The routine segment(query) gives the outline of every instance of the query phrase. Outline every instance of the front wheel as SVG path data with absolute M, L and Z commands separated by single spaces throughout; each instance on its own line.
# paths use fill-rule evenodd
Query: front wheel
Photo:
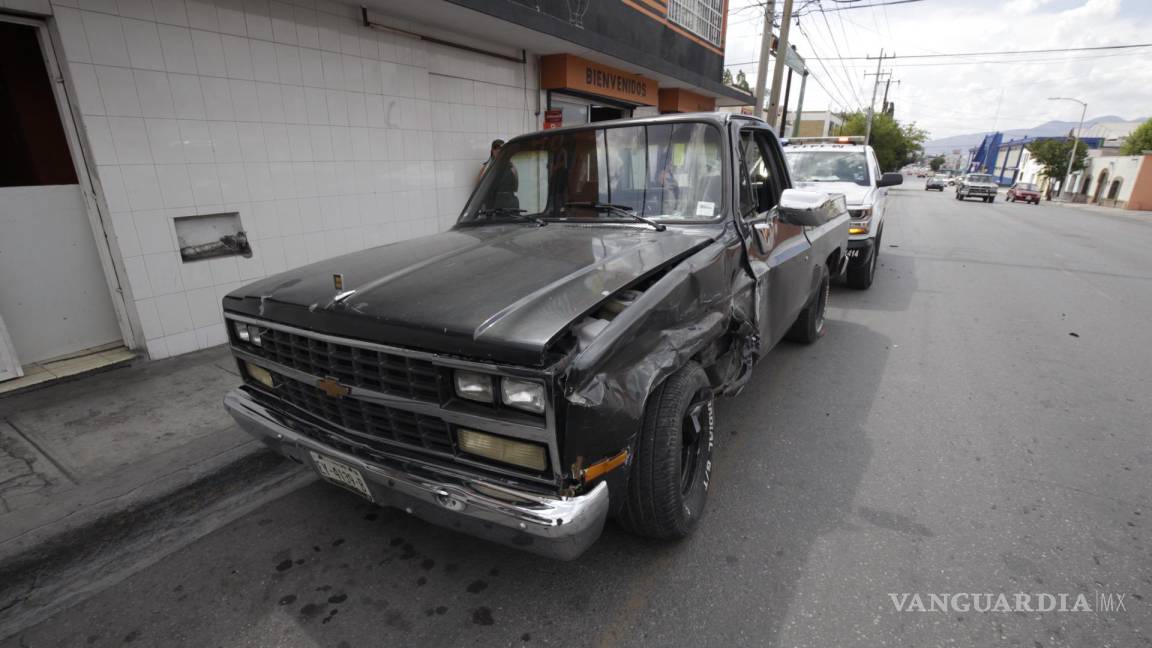
M 618 513 L 619 521 L 627 530 L 639 535 L 654 538 L 683 538 L 691 532 L 704 510 L 709 485 L 715 426 L 714 398 L 706 373 L 697 363 L 690 363 L 668 378 L 649 398 L 628 478 L 626 500 Z

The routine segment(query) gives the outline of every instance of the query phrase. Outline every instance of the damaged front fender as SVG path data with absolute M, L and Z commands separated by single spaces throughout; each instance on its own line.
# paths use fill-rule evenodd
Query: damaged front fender
M 665 379 L 695 357 L 709 370 L 717 391 L 731 394 L 747 376 L 757 344 L 748 295 L 737 294 L 740 286 L 748 286 L 739 241 L 721 238 L 680 262 L 651 285 L 598 336 L 574 358 L 563 379 L 567 426 L 565 452 L 566 466 L 582 457 L 587 461 L 629 448 L 642 420 L 648 397 Z

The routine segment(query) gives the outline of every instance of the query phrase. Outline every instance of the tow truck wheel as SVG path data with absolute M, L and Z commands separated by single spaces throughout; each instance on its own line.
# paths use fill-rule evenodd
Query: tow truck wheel
M 706 373 L 698 364 L 691 362 L 668 378 L 649 398 L 640 432 L 634 451 L 627 483 L 626 500 L 617 512 L 618 522 L 632 533 L 647 537 L 668 539 L 685 537 L 690 533 L 703 512 L 709 485 L 715 426 L 714 398 Z
M 862 290 L 866 290 L 872 285 L 877 264 L 880 247 L 880 239 L 879 236 L 875 239 L 871 257 L 866 265 L 854 268 L 849 267 L 846 277 L 846 284 L 853 289 Z
M 820 338 L 823 333 L 825 321 L 825 315 L 830 289 L 830 281 L 827 271 L 822 271 L 822 278 L 817 292 L 801 313 L 786 335 L 787 339 L 807 344 L 811 344 Z M 875 251 L 872 257 L 875 258 Z

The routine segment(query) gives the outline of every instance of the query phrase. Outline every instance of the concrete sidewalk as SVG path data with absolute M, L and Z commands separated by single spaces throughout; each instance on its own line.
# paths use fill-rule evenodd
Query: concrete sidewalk
M 1104 215 L 1125 218 L 1138 221 L 1145 221 L 1152 220 L 1152 211 L 1146 210 L 1130 210 L 1114 207 L 1106 207 L 1094 204 L 1076 203 L 1052 200 L 1044 202 L 1053 206 L 1075 209 L 1087 212 Z
M 272 453 L 238 429 L 221 406 L 224 394 L 241 381 L 227 348 L 219 347 L 167 360 L 144 362 L 0 399 L 0 639 L 115 582 L 236 517 L 313 479 L 312 474 Z

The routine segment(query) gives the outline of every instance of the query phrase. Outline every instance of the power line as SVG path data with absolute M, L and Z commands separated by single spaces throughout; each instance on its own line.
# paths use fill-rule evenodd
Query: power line
M 830 8 L 825 8 L 822 6 L 812 9 L 808 9 L 806 13 L 818 12 L 823 13 L 838 12 L 856 9 L 862 9 L 920 2 L 924 0 L 889 0 L 885 2 L 878 2 L 867 4 L 851 4 L 847 6 Z
M 1152 47 L 1152 43 L 1142 44 L 1044 50 L 1028 50 L 975 53 L 960 53 L 909 55 L 896 55 L 892 58 L 928 58 L 951 57 L 970 57 L 980 55 L 992 55 L 1046 53 L 1072 53 L 1076 52 L 1127 49 Z M 1032 61 L 1055 62 L 1066 60 L 1092 60 L 1117 56 L 1139 55 L 1144 53 L 1134 52 L 1133 53 L 1075 57 L 1056 57 L 1037 59 L 1009 59 L 1003 62 L 1015 63 Z M 915 67 L 945 65 L 980 64 L 993 64 L 1000 61 L 975 59 L 971 61 L 947 63 L 898 64 L 902 67 Z M 869 56 L 857 57 L 806 57 L 806 60 L 835 61 L 866 61 L 876 59 Z M 731 67 L 747 64 L 748 62 L 725 64 Z M 853 67 L 862 67 L 858 65 Z
M 843 17 L 839 14 L 836 14 L 847 49 L 851 40 L 848 36 Z M 820 14 L 828 28 L 831 36 L 831 27 L 825 12 Z M 858 103 L 862 103 L 860 98 L 860 94 L 856 92 L 856 84 L 852 83 L 853 94 L 857 99 Z M 851 84 L 851 76 L 845 66 L 845 73 Z M 837 56 L 840 56 L 840 50 L 836 49 Z M 817 0 L 817 5 L 822 7 L 819 0 Z
M 842 108 L 847 109 L 850 104 L 845 98 L 839 86 L 835 81 L 831 73 L 827 68 L 823 61 L 817 60 L 817 63 L 828 77 L 829 81 L 837 91 L 836 97 L 821 83 L 816 75 L 812 75 L 817 84 L 829 99 L 840 103 Z M 815 52 L 815 46 L 811 37 L 804 28 L 803 23 L 798 21 L 797 26 L 801 33 L 805 38 L 810 48 Z
M 1152 43 L 1131 44 L 1071 48 L 1062 48 L 1027 50 L 945 53 L 899 55 L 895 55 L 894 58 L 926 58 L 983 56 L 1002 55 L 1048 53 L 1057 53 L 1141 48 L 1152 47 Z M 829 60 L 868 60 L 875 57 L 865 56 L 849 56 L 845 57 L 825 57 Z
M 1122 53 L 1104 54 L 1090 56 L 1047 58 L 1013 59 L 1006 61 L 960 61 L 906 64 L 894 64 L 894 67 L 902 70 L 907 69 L 925 67 L 936 67 L 978 65 L 994 65 L 1004 63 L 1020 64 L 1027 63 L 1059 63 L 1083 61 L 1093 61 L 1108 58 L 1131 56 L 1144 56 L 1143 52 L 1126 52 Z M 870 69 L 870 64 L 856 64 L 849 66 L 855 69 Z
M 856 85 L 852 79 L 852 75 L 842 63 L 841 68 L 850 90 L 857 106 L 863 105 L 859 94 L 856 90 Z M 834 32 L 826 15 L 821 14 L 827 33 L 830 42 L 838 57 L 841 56 Z M 818 5 L 820 0 L 816 0 Z M 848 41 L 846 37 L 846 46 Z

